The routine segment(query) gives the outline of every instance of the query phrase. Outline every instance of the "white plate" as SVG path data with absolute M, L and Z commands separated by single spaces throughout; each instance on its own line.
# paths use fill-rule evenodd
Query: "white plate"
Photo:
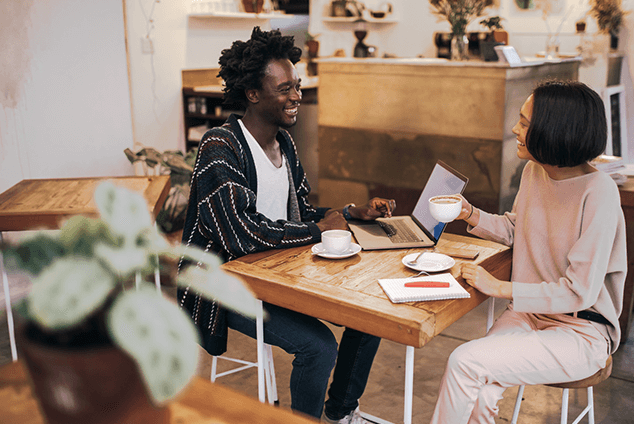
M 318 243 L 311 248 L 312 253 L 324 258 L 331 259 L 338 259 L 347 258 L 356 254 L 361 251 L 361 246 L 355 243 L 351 243 L 349 250 L 341 254 L 336 254 L 328 253 L 323 247 L 322 243 Z
M 425 253 L 418 259 L 417 264 L 413 266 L 408 264 L 408 262 L 414 260 L 420 253 L 414 253 L 407 255 L 402 259 L 402 263 L 409 268 L 417 271 L 436 272 L 447 270 L 455 265 L 455 260 L 452 258 L 446 255 L 438 253 L 428 252 L 430 253 Z

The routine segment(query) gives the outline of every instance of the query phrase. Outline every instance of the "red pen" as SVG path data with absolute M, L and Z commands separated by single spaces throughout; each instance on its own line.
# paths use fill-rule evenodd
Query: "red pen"
M 427 281 L 420 281 L 418 282 L 412 282 L 404 283 L 404 287 L 417 287 L 438 288 L 445 288 L 450 287 L 450 283 L 449 282 Z

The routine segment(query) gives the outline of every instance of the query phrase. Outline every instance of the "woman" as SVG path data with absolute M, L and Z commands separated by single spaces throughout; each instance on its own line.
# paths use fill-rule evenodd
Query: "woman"
M 566 382 L 586 378 L 605 366 L 607 358 L 618 347 L 620 336 L 618 318 L 621 312 L 627 262 L 625 228 L 618 189 L 610 177 L 591 166 L 589 162 L 605 150 L 607 134 L 605 113 L 602 101 L 595 91 L 578 82 L 551 81 L 539 85 L 522 106 L 519 120 L 512 130 L 517 138 L 517 157 L 529 161 L 524 169 L 519 190 L 512 211 L 503 215 L 493 215 L 477 209 L 464 198 L 460 218 L 466 221 L 472 234 L 513 247 L 513 265 L 511 281 L 499 281 L 481 267 L 471 264 L 463 265 L 462 275 L 468 283 L 487 295 L 512 301 L 485 337 L 461 345 L 450 355 L 431 423 L 493 423 L 498 411 L 497 405 L 506 387 Z

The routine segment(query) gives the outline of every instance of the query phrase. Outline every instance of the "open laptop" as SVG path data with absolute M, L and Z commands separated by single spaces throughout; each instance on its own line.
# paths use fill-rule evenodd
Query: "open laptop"
M 447 224 L 440 222 L 432 217 L 429 211 L 428 200 L 432 197 L 440 195 L 462 194 L 469 179 L 439 160 L 434 167 L 430 176 L 418 200 L 413 212 L 410 216 L 396 216 L 389 218 L 379 218 L 375 221 L 363 221 L 359 220 L 349 221 L 349 226 L 362 249 L 367 250 L 392 249 L 434 246 L 438 241 Z

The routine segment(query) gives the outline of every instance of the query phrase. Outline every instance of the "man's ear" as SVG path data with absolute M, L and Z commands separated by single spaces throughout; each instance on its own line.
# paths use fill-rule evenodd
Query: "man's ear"
M 246 89 L 245 92 L 247 99 L 250 103 L 256 104 L 259 103 L 259 95 L 258 90 L 254 89 Z

